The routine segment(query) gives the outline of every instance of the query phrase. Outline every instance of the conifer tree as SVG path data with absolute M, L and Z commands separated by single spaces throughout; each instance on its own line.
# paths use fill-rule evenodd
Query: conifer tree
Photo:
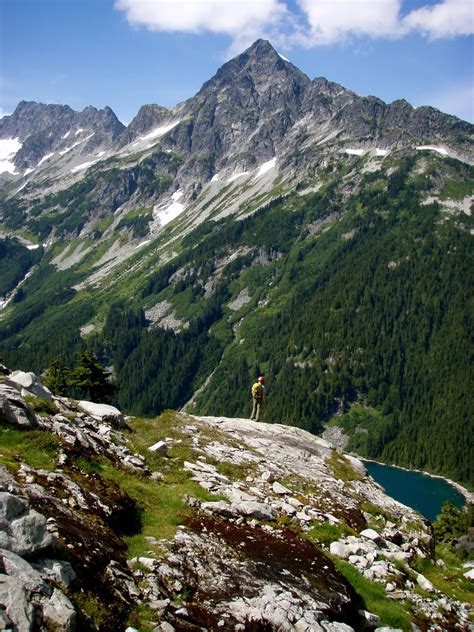
M 47 374 L 43 381 L 45 386 L 55 395 L 62 396 L 67 396 L 70 385 L 70 370 L 63 364 L 59 358 L 56 358 L 47 370 Z
M 72 386 L 85 393 L 93 401 L 101 403 L 108 402 L 117 389 L 109 380 L 109 374 L 101 365 L 93 352 L 89 350 L 85 350 L 78 353 L 78 362 L 72 373 L 71 382 Z

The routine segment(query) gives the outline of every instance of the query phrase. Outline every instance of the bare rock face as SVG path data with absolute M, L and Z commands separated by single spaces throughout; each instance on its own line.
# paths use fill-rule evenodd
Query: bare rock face
M 391 599 L 410 601 L 418 616 L 441 629 L 468 630 L 468 606 L 446 596 L 409 566 L 413 559 L 430 556 L 432 537 L 429 526 L 412 510 L 387 496 L 369 476 L 360 460 L 346 457 L 323 440 L 297 428 L 224 417 L 198 417 L 176 412 L 170 438 L 156 426 L 150 445 L 141 443 L 142 454 L 130 451 L 127 430 L 118 428 L 109 407 L 54 397 L 51 403 L 59 412 L 38 413 L 34 435 L 50 433 L 56 447 L 47 470 L 21 462 L 13 474 L 0 466 L 0 628 L 36 632 L 98 632 L 123 629 L 132 607 L 145 605 L 154 629 L 163 632 L 200 630 L 299 632 L 351 632 L 377 628 L 380 619 L 369 611 L 327 554 L 343 559 L 367 579 L 382 585 Z M 167 474 L 177 477 L 216 495 L 203 502 L 201 493 L 191 492 L 182 498 L 188 505 L 174 536 L 158 541 L 150 523 L 144 532 L 138 505 L 115 481 L 134 475 L 137 486 L 158 485 L 166 496 L 175 493 Z M 143 535 L 148 551 L 130 560 L 124 535 Z M 100 623 L 81 605 L 81 599 L 92 599 L 102 614 Z M 18 407 L 27 407 L 21 394 L 5 382 L 1 387 L 13 390 Z M 104 464 L 116 472 L 111 478 L 101 475 Z M 330 534 L 331 542 L 314 537 L 314 531 Z M 360 507 L 377 508 L 377 521 Z M 152 468 L 161 463 L 164 470 L 151 473 L 146 464 L 147 457 Z M 420 595 L 415 589 L 415 581 L 427 594 Z M 183 448 L 186 459 L 175 449 Z
M 122 535 L 136 530 L 139 523 L 136 503 L 116 484 L 97 475 L 86 474 L 74 465 L 72 457 L 83 455 L 107 458 L 123 466 L 147 474 L 143 459 L 131 453 L 123 436 L 104 419 L 123 419 L 120 411 L 98 408 L 93 410 L 100 418 L 94 418 L 79 410 L 74 402 L 57 398 L 53 402 L 69 416 L 45 414 L 31 417 L 36 423 L 25 424 L 28 409 L 21 394 L 10 384 L 0 383 L 0 391 L 4 396 L 2 412 L 10 415 L 9 422 L 23 428 L 27 432 L 29 428 L 56 435 L 62 447 L 56 471 L 40 470 L 21 462 L 15 476 L 0 466 L 0 605 L 0 628 L 35 632 L 39 627 L 48 632 L 90 631 L 99 629 L 83 610 L 79 610 L 65 593 L 66 588 L 73 595 L 80 591 L 92 592 L 104 603 L 110 604 L 109 621 L 112 629 L 119 629 L 129 605 L 141 593 L 126 564 L 126 547 Z
M 47 550 L 54 542 L 46 527 L 46 518 L 30 507 L 26 501 L 6 492 L 0 492 L 0 523 L 3 528 L 0 534 L 0 545 L 19 555 L 30 556 L 41 551 Z
M 42 384 L 40 382 L 34 373 L 31 372 L 15 371 L 9 375 L 9 381 L 12 382 L 26 392 L 23 394 L 30 394 L 43 399 L 50 401 L 52 400 L 52 393 Z
M 186 603 L 186 613 L 175 612 L 174 623 L 181 618 L 196 626 L 204 626 L 208 629 L 225 629 L 247 629 L 294 630 L 322 629 L 319 624 L 329 619 L 348 624 L 348 629 L 359 629 L 359 618 L 355 596 L 344 578 L 336 570 L 331 561 L 312 545 L 289 531 L 272 532 L 207 516 L 198 516 L 185 521 L 188 530 L 179 532 L 170 547 L 169 555 L 157 568 L 155 572 L 159 580 L 171 597 L 179 591 L 189 592 L 192 596 Z
M 34 413 L 21 396 L 17 389 L 13 386 L 0 381 L 0 420 L 10 424 L 25 428 L 33 428 L 37 426 L 37 420 Z
M 89 414 L 95 419 L 109 423 L 116 427 L 123 427 L 125 426 L 123 414 L 115 407 L 110 405 L 80 400 L 78 404 L 79 409 Z

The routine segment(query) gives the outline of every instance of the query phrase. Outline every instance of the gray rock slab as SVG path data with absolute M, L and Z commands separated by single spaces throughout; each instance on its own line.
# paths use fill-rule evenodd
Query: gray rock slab
M 274 493 L 281 495 L 290 495 L 293 493 L 288 488 L 280 484 L 279 482 L 275 481 L 272 486 Z
M 215 514 L 221 515 L 225 517 L 236 518 L 239 514 L 238 510 L 224 501 L 215 501 L 213 502 L 205 502 L 201 504 L 201 508 Z
M 0 560 L 3 566 L 5 575 L 16 578 L 22 582 L 23 586 L 27 591 L 47 595 L 51 595 L 51 590 L 43 579 L 38 571 L 31 566 L 28 562 L 18 555 L 5 549 L 0 549 Z
M 31 566 L 50 580 L 67 588 L 76 578 L 76 574 L 71 564 L 67 561 L 42 558 Z
M 34 428 L 38 426 L 38 422 L 34 413 L 27 405 L 17 389 L 12 385 L 0 382 L 0 419 L 10 424 L 25 428 Z
M 20 578 L 0 574 L 0 603 L 4 605 L 6 613 L 9 618 L 15 625 L 17 630 L 24 632 L 32 632 L 35 615 L 35 610 L 30 598 Z
M 426 591 L 427 592 L 434 592 L 434 587 L 432 583 L 423 575 L 419 573 L 416 578 L 418 584 L 421 589 Z
M 374 529 L 369 528 L 362 531 L 361 530 L 360 536 L 370 540 L 374 542 L 377 542 L 381 540 L 381 538 L 380 534 L 375 531 Z
M 50 547 L 53 543 L 53 537 L 48 531 L 46 525 L 46 520 L 43 515 L 32 509 L 28 513 L 11 522 L 7 531 L 7 542 L 4 548 L 8 549 L 22 556 L 28 556 L 39 552 Z
M 161 455 L 164 456 L 168 456 L 168 444 L 164 441 L 161 440 L 149 447 L 148 446 L 148 450 L 152 452 L 156 452 Z
M 342 559 L 348 559 L 351 552 L 349 546 L 337 541 L 331 542 L 330 547 L 330 553 Z
M 239 514 L 248 517 L 252 517 L 258 520 L 271 520 L 276 516 L 276 511 L 271 507 L 263 503 L 255 501 L 243 501 L 232 505 L 232 508 Z
M 3 519 L 9 522 L 14 520 L 24 515 L 29 511 L 29 507 L 27 501 L 17 496 L 7 492 L 0 492 L 0 519 Z
M 52 392 L 42 384 L 34 373 L 30 372 L 24 372 L 18 370 L 10 374 L 8 378 L 11 381 L 24 389 L 29 393 L 37 397 L 51 401 L 52 401 Z
M 43 618 L 48 630 L 52 632 L 74 632 L 76 628 L 76 612 L 70 600 L 59 589 L 55 588 L 50 598 L 43 606 Z
M 98 421 L 109 423 L 113 426 L 119 428 L 125 427 L 124 417 L 120 410 L 113 406 L 106 404 L 101 404 L 88 401 L 82 400 L 77 403 L 79 409 L 86 413 Z

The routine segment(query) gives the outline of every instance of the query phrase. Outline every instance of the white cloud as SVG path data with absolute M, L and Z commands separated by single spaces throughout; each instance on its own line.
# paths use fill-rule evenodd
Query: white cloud
M 233 36 L 239 36 L 244 32 L 249 32 L 257 33 L 266 27 L 279 21 L 287 10 L 286 5 L 278 0 L 120 0 L 116 0 L 115 8 L 125 12 L 126 17 L 130 24 L 138 26 L 146 26 L 149 30 L 199 33 L 205 31 L 227 34 Z
M 338 43 L 354 37 L 385 38 L 399 38 L 411 32 L 419 32 L 431 39 L 456 37 L 474 33 L 474 12 L 472 0 L 441 0 L 412 11 L 403 17 L 402 9 L 407 0 L 295 0 L 291 8 L 287 0 L 115 0 L 115 9 L 124 12 L 129 23 L 134 26 L 144 26 L 150 30 L 159 31 L 196 33 L 209 32 L 224 34 L 232 37 L 231 54 L 237 53 L 259 37 L 268 37 L 286 49 L 297 43 L 308 47 Z
M 432 5 L 427 5 L 411 12 L 404 18 L 403 23 L 407 28 L 412 29 L 419 30 L 428 35 L 430 39 L 447 38 L 469 35 L 474 33 L 474 5 L 471 0 L 443 0 L 445 1 Z
M 401 28 L 399 16 L 401 0 L 345 0 L 297 0 L 308 22 L 309 30 L 303 37 L 307 38 L 309 44 L 330 44 L 346 39 L 349 35 L 378 37 L 393 37 L 401 34 Z

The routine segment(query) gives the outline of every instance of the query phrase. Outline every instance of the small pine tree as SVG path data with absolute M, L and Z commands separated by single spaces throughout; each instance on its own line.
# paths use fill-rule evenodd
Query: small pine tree
M 101 365 L 93 352 L 89 350 L 79 352 L 78 362 L 72 373 L 71 380 L 71 385 L 75 388 L 87 394 L 90 400 L 101 403 L 105 403 L 109 401 L 117 389 L 109 380 L 109 374 Z
M 473 506 L 471 505 L 465 510 L 459 508 L 447 501 L 443 504 L 441 513 L 433 524 L 433 529 L 435 537 L 438 542 L 448 542 L 467 533 L 469 527 L 472 526 L 473 512 Z
M 55 359 L 47 370 L 47 374 L 43 381 L 45 386 L 55 395 L 60 396 L 66 396 L 68 393 L 70 385 L 70 371 L 66 366 L 62 364 L 61 359 Z

